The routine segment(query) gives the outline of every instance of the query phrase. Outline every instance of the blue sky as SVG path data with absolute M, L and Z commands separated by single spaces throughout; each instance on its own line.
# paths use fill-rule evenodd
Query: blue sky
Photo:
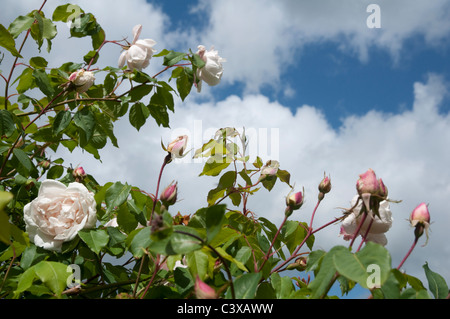
M 79 0 L 72 2 L 93 13 L 105 30 L 108 39 L 130 38 L 133 25 L 143 24 L 141 38 L 153 38 L 157 43 L 154 49 L 195 50 L 198 45 L 215 46 L 221 56 L 227 59 L 221 83 L 214 87 L 203 86 L 201 93 L 193 92 L 184 103 L 177 101 L 176 112 L 171 115 L 171 129 L 160 128 L 150 121 L 138 132 L 124 120 L 117 124 L 115 130 L 120 148 L 109 145 L 100 151 L 102 162 L 95 161 L 89 154 L 60 150 L 54 155 L 94 173 L 99 182 L 119 180 L 153 192 L 164 152 L 160 150 L 161 138 L 168 143 L 182 132 L 190 135 L 191 147 L 206 142 L 214 128 L 229 126 L 256 130 L 260 133 L 254 139 L 262 141 L 261 129 L 278 132 L 278 139 L 273 146 L 277 153 L 260 154 L 264 160 L 279 159 L 282 168 L 289 171 L 297 188 L 305 187 L 306 199 L 304 207 L 291 217 L 308 222 L 315 202 L 315 193 L 324 171 L 331 175 L 333 188 L 316 215 L 315 225 L 324 224 L 340 212 L 335 207 L 347 207 L 355 192 L 355 183 L 359 175 L 372 167 L 388 187 L 391 198 L 403 200 L 400 204 L 391 204 L 395 223 L 386 235 L 394 266 L 400 262 L 413 240 L 412 231 L 407 220 L 412 209 L 421 202 L 428 202 L 433 222 L 428 246 L 417 247 L 403 268 L 426 282 L 422 266 L 427 260 L 431 269 L 440 273 L 450 282 L 450 248 L 441 244 L 450 241 L 448 205 L 450 172 L 448 168 L 450 132 L 449 100 L 450 84 L 450 1 L 396 0 L 365 1 L 235 0 L 161 1 Z M 205 205 L 206 192 L 215 186 L 215 179 L 197 176 L 203 167 L 187 159 L 174 163 L 163 176 L 163 185 L 177 178 L 182 200 L 173 207 L 187 214 Z M 58 66 L 69 59 L 78 62 L 89 49 L 90 42 L 68 38 L 67 28 L 62 24 L 50 55 L 45 56 L 52 66 Z M 276 223 L 281 221 L 284 198 L 290 190 L 279 182 L 272 191 L 255 195 L 249 205 L 260 216 L 268 217 Z M 9 25 L 13 18 L 39 6 L 41 1 L 7 0 L 0 14 L 2 24 Z M 316 248 L 326 249 L 338 244 L 348 244 L 338 235 L 339 229 L 337 225 L 326 230 L 316 239 Z M 366 7 L 372 3 L 378 4 L 381 10 L 381 29 L 368 29 Z M 117 46 L 105 47 L 98 62 L 99 66 L 116 65 L 120 52 Z M 154 58 L 146 71 L 152 75 L 161 69 L 161 58 Z M 44 12 L 50 16 L 56 4 L 49 1 Z M 31 44 L 25 48 L 30 57 L 36 55 L 35 47 Z M 200 139 L 194 135 L 201 122 Z

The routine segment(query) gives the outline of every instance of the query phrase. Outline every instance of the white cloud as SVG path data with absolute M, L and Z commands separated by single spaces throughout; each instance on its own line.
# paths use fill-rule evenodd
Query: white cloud
M 344 52 L 353 55 L 363 62 L 367 62 L 370 58 L 369 52 L 374 46 L 391 53 L 393 63 L 401 62 L 401 56 L 409 53 L 403 49 L 404 43 L 413 36 L 422 36 L 426 44 L 437 47 L 449 40 L 450 22 L 448 18 L 450 11 L 450 4 L 445 0 L 429 2 L 421 1 L 376 1 L 380 8 L 381 29 L 368 29 L 366 22 L 371 13 L 365 10 L 373 1 L 348 0 L 344 1 L 323 0 L 319 1 L 305 1 L 293 0 L 271 1 L 234 0 L 216 1 L 201 1 L 195 13 L 209 17 L 209 25 L 203 30 L 194 30 L 193 38 L 198 38 L 207 45 L 212 44 L 228 59 L 225 81 L 231 82 L 242 81 L 248 92 L 258 92 L 262 85 L 277 87 L 283 74 L 301 58 L 301 54 L 310 44 L 333 43 Z

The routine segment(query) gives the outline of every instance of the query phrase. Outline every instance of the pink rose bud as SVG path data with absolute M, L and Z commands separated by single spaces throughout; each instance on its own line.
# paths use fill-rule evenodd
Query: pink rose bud
M 170 143 L 167 148 L 167 151 L 172 154 L 172 157 L 179 158 L 183 157 L 184 156 L 184 152 L 187 144 L 188 136 L 186 135 L 182 135 L 184 136 L 180 136 Z
M 74 86 L 75 87 L 75 91 L 79 93 L 83 93 L 87 91 L 94 83 L 95 79 L 93 72 L 87 71 L 83 70 L 85 69 L 81 69 L 75 72 L 74 72 L 70 75 L 69 80 Z
M 379 186 L 379 181 L 377 180 L 375 172 L 371 169 L 369 169 L 363 174 L 359 174 L 360 177 L 357 182 L 356 185 L 357 190 L 360 195 L 364 193 L 375 194 L 379 192 L 380 184 Z
M 79 182 L 84 179 L 87 175 L 82 167 L 77 167 L 73 170 L 72 174 L 76 181 Z
M 170 184 L 170 185 L 165 188 L 160 197 L 161 202 L 165 205 L 164 206 L 168 207 L 176 203 L 177 197 L 177 182 L 174 183 L 174 185 L 172 181 Z
M 197 275 L 195 283 L 195 294 L 198 300 L 199 299 L 216 299 L 218 298 L 217 294 L 215 290 L 200 279 L 198 275 Z
M 318 187 L 319 191 L 319 200 L 321 200 L 323 199 L 325 194 L 331 191 L 331 181 L 329 177 L 328 176 L 324 176 Z
M 298 192 L 288 196 L 286 199 L 286 203 L 287 207 L 285 212 L 286 216 L 290 216 L 294 210 L 298 210 L 303 204 L 303 196 L 302 192 Z
M 410 222 L 413 227 L 415 227 L 415 234 L 416 238 L 418 238 L 423 235 L 424 229 L 427 233 L 430 222 L 430 216 L 428 208 L 426 204 L 425 203 L 421 203 L 413 210 L 410 216 Z M 428 233 L 427 236 L 428 238 Z

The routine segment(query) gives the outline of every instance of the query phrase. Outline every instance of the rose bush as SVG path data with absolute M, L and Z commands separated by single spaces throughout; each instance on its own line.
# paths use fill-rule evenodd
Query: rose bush
M 174 298 L 182 300 L 197 298 L 280 298 L 331 298 L 330 289 L 338 284 L 343 296 L 358 285 L 366 289 L 371 298 L 447 298 L 448 286 L 442 277 L 424 264 L 425 275 L 431 284 L 429 289 L 417 278 L 403 272 L 401 268 L 424 232 L 428 233 L 430 214 L 426 205 L 420 205 L 412 212 L 413 243 L 398 266 L 392 267 L 390 253 L 383 245 L 393 220 L 386 187 L 371 168 L 356 181 L 357 194 L 350 206 L 321 226 L 316 224 L 315 217 L 332 189 L 329 176 L 317 182 L 317 202 L 308 221 L 298 211 L 303 209 L 305 190 L 295 192 L 291 183 L 292 175 L 277 161 L 258 157 L 251 162 L 248 153 L 248 136 L 232 127 L 222 128 L 208 141 L 194 152 L 194 158 L 205 159 L 200 178 L 217 178 L 214 188 L 202 195 L 206 206 L 186 212 L 174 211 L 179 182 L 173 182 L 160 192 L 161 176 L 173 174 L 172 166 L 176 159 L 190 155 L 186 149 L 188 136 L 181 136 L 153 153 L 162 155 L 159 176 L 148 178 L 155 181 L 155 191 L 145 190 L 123 181 L 109 181 L 100 185 L 91 173 L 55 157 L 61 148 L 71 152 L 78 147 L 100 161 L 100 150 L 108 143 L 119 147 L 113 124 L 125 118 L 138 131 L 152 119 L 156 125 L 169 128 L 170 113 L 175 111 L 174 97 L 184 101 L 194 87 L 201 91 L 202 81 L 214 87 L 222 80 L 224 59 L 215 50 L 199 46 L 197 53 L 163 49 L 157 54 L 153 48 L 155 40 L 139 40 L 142 26 L 133 27 L 133 42 L 110 40 L 94 16 L 75 5 L 63 4 L 57 7 L 49 17 L 43 13 L 45 0 L 41 8 L 16 18 L 8 28 L 0 24 L 0 45 L 15 58 L 10 68 L 0 74 L 5 94 L 0 101 L 0 298 L 132 298 L 151 299 Z M 49 51 L 61 23 L 64 28 L 73 18 L 74 8 L 79 14 L 79 24 L 70 25 L 71 38 L 89 37 L 92 44 L 81 61 L 70 61 L 56 67 L 40 56 L 24 57 L 22 49 L 27 41 L 36 41 L 38 52 L 45 41 Z M 283 183 L 291 188 L 278 212 L 284 219 L 278 226 L 252 209 L 252 195 L 258 192 L 270 193 L 277 183 Z M 315 247 L 315 239 L 323 229 L 341 223 L 349 243 L 337 244 L 328 251 Z M 102 51 L 112 47 L 124 49 L 119 58 L 119 68 L 97 64 Z M 366 271 L 375 261 L 380 270 L 377 285 L 369 286 L 370 273 Z M 162 62 L 161 70 L 152 76 L 144 71 L 151 59 Z M 159 80 L 163 72 L 171 72 L 169 81 Z M 357 247 L 353 245 L 356 239 L 362 239 Z
M 63 243 L 74 239 L 77 235 L 79 230 L 90 228 L 94 228 L 97 220 L 96 211 L 96 204 L 93 193 L 89 191 L 84 185 L 76 182 L 71 183 L 67 186 L 55 180 L 44 180 L 41 184 L 38 195 L 33 201 L 25 205 L 24 210 L 24 219 L 27 231 L 31 241 L 38 246 L 50 250 L 55 250 L 60 251 Z

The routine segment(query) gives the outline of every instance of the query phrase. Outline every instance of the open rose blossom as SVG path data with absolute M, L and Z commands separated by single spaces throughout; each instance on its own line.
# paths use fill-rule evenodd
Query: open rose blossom
M 129 69 L 132 70 L 136 69 L 140 71 L 148 66 L 151 58 L 156 50 L 152 47 L 157 43 L 151 39 L 139 39 L 140 34 L 142 29 L 142 25 L 138 24 L 133 29 L 133 41 L 127 50 L 123 51 L 120 56 L 118 62 L 119 68 L 122 68 L 126 62 Z
M 88 190 L 83 184 L 75 182 L 66 186 L 60 182 L 55 180 L 46 180 L 41 183 L 38 195 L 33 201 L 25 205 L 24 210 L 24 218 L 26 225 L 26 230 L 32 242 L 36 245 L 48 250 L 60 251 L 63 243 L 74 239 L 79 231 L 86 228 L 94 228 L 97 220 L 96 215 L 96 204 L 93 193 Z
M 223 72 L 222 62 L 226 62 L 226 59 L 219 56 L 217 51 L 212 47 L 210 50 L 206 50 L 205 46 L 199 44 L 197 53 L 205 63 L 205 65 L 197 71 L 197 77 L 205 82 L 210 86 L 215 86 L 220 82 Z M 202 91 L 201 90 L 201 80 L 197 85 L 198 92 Z
M 389 202 L 385 200 L 380 202 L 379 211 L 380 218 L 374 215 L 372 211 L 369 212 L 362 226 L 358 235 L 365 235 L 368 228 L 372 220 L 372 222 L 366 240 L 374 242 L 385 246 L 387 243 L 387 239 L 384 233 L 385 233 L 391 228 L 393 220 Z M 363 217 L 363 214 L 359 214 L 363 203 L 360 201 L 350 214 L 343 220 L 340 234 L 343 235 L 345 240 L 349 240 L 352 239 Z M 352 200 L 351 204 L 353 208 L 359 196 L 355 196 Z
M 69 81 L 71 81 L 75 87 L 75 91 L 79 93 L 83 93 L 87 91 L 94 83 L 95 82 L 95 78 L 94 73 L 89 71 L 85 71 L 84 69 L 81 69 L 77 71 L 72 73 L 69 77 Z

